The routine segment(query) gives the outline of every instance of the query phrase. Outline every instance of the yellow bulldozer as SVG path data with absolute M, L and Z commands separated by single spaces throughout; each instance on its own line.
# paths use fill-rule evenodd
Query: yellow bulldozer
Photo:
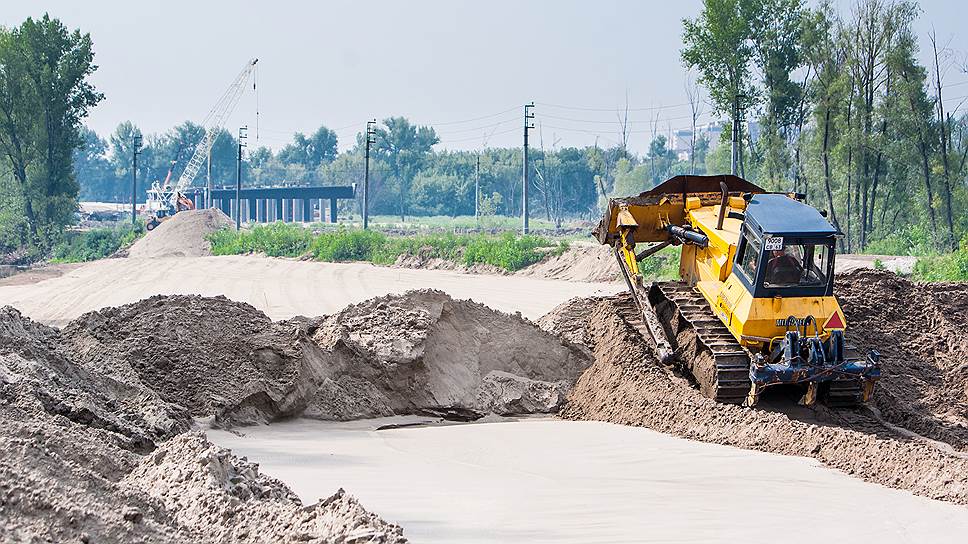
M 662 364 L 675 364 L 693 377 L 704 395 L 722 402 L 755 405 L 764 389 L 781 384 L 796 391 L 802 404 L 811 405 L 819 399 L 829 406 L 855 406 L 870 399 L 880 374 L 879 354 L 873 350 L 861 356 L 845 342 L 846 317 L 833 294 L 835 254 L 837 231 L 821 212 L 805 203 L 802 194 L 771 193 L 737 176 L 677 176 L 638 196 L 612 199 L 595 233 L 600 243 L 612 246 L 632 296 L 621 313 L 650 340 Z M 681 246 L 680 281 L 644 281 L 637 263 L 668 246 Z

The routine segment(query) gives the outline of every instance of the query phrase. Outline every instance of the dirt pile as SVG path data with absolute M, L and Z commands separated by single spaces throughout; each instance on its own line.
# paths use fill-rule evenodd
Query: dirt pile
M 303 508 L 298 498 L 280 481 L 259 473 L 257 465 L 235 457 L 225 450 L 209 443 L 201 433 L 193 432 L 176 437 L 148 456 L 124 478 L 120 485 L 140 491 L 157 500 L 171 513 L 178 524 L 190 529 L 207 541 L 220 542 L 343 542 L 394 543 L 406 542 L 399 526 L 387 523 L 364 509 L 340 488 L 335 495 Z
M 489 412 L 501 414 L 557 411 L 576 377 L 591 363 L 586 351 L 541 330 L 518 315 L 507 315 L 470 301 L 455 300 L 439 290 L 422 290 L 376 298 L 347 308 L 339 313 L 317 321 L 311 327 L 314 341 L 333 359 L 326 378 L 307 414 L 324 418 L 349 419 L 396 414 L 437 414 L 458 419 L 475 419 Z
M 475 419 L 492 412 L 500 415 L 557 412 L 576 377 L 592 362 L 588 351 L 549 334 L 519 316 L 506 315 L 473 302 L 455 300 L 440 291 L 413 291 L 365 301 L 328 317 L 273 322 L 256 308 L 221 297 L 157 296 L 132 304 L 84 314 L 63 329 L 70 348 L 82 366 L 127 384 L 156 392 L 161 399 L 184 407 L 195 417 L 213 417 L 218 425 L 261 423 L 295 415 L 340 420 L 403 414 L 433 414 L 456 419 Z
M 191 257 L 211 255 L 211 245 L 205 236 L 222 229 L 232 227 L 235 223 L 219 209 L 204 209 L 179 212 L 158 226 L 132 245 L 127 251 L 127 256 L 133 258 L 184 257 Z
M 874 405 L 888 421 L 927 437 L 947 443 L 962 451 L 968 451 L 968 343 L 965 339 L 965 332 L 968 328 L 968 283 L 940 283 L 918 284 L 886 271 L 859 270 L 837 277 L 835 291 L 847 318 L 847 339 L 865 352 L 869 349 L 879 350 L 885 378 L 879 383 Z
M 64 333 L 77 360 L 86 367 L 124 382 L 150 389 L 167 401 L 184 406 L 196 417 L 214 416 L 219 421 L 231 419 L 234 423 L 265 422 L 302 413 L 322 377 L 324 356 L 297 322 L 273 322 L 262 312 L 247 304 L 235 302 L 226 298 L 175 295 L 152 297 L 135 303 L 84 314 L 65 327 Z
M 535 264 L 518 271 L 517 274 L 547 279 L 551 279 L 582 282 L 611 282 L 620 280 L 620 274 L 614 255 L 608 246 L 584 242 L 573 242 L 565 252 L 560 255 L 549 257 Z
M 594 304 L 587 332 L 596 361 L 578 380 L 561 415 L 569 419 L 586 419 L 641 426 L 691 439 L 782 454 L 813 457 L 830 466 L 873 482 L 908 490 L 920 495 L 968 505 L 968 459 L 947 453 L 921 441 L 898 437 L 861 410 L 830 411 L 820 407 L 808 414 L 789 414 L 716 403 L 704 397 L 686 380 L 659 366 L 648 344 L 620 318 L 616 311 L 614 298 L 597 301 L 578 301 L 574 304 Z
M 192 422 L 186 411 L 159 398 L 153 391 L 100 374 L 72 362 L 67 339 L 57 330 L 34 323 L 7 306 L 0 311 L 0 541 L 105 542 L 223 542 L 227 540 L 249 542 L 305 540 L 313 542 L 403 542 L 399 529 L 364 511 L 357 502 L 340 492 L 325 501 L 304 508 L 285 486 L 258 473 L 257 467 L 209 444 L 200 433 L 183 434 Z

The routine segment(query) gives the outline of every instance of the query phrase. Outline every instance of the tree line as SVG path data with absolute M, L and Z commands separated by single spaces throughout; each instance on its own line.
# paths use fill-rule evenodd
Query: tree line
M 843 250 L 872 250 L 893 239 L 939 251 L 954 249 L 968 230 L 968 164 L 968 118 L 960 109 L 964 97 L 950 90 L 964 81 L 965 61 L 932 34 L 929 52 L 920 51 L 913 25 L 920 12 L 917 3 L 893 0 L 859 0 L 840 14 L 828 2 L 809 8 L 803 0 L 705 0 L 697 17 L 684 20 L 682 56 L 694 135 L 687 154 L 681 156 L 661 132 L 653 129 L 648 150 L 640 155 L 628 150 L 629 132 L 618 109 L 619 145 L 575 147 L 533 145 L 529 166 L 532 215 L 560 224 L 567 218 L 596 219 L 608 198 L 639 193 L 677 174 L 725 173 L 730 170 L 730 132 L 735 123 L 740 134 L 739 174 L 769 189 L 802 192 L 844 232 Z M 144 146 L 139 162 L 139 201 L 150 182 L 178 177 L 203 134 L 203 127 L 187 121 L 160 134 L 143 134 L 135 123 L 124 122 L 102 137 L 82 124 L 88 112 L 104 98 L 88 80 L 95 69 L 91 37 L 46 16 L 0 32 L 0 249 L 4 254 L 26 247 L 41 250 L 76 220 L 77 200 L 130 202 L 134 136 L 143 136 Z M 389 117 L 379 122 L 371 152 L 371 213 L 405 218 L 415 215 L 521 214 L 522 149 L 518 147 L 457 151 L 442 149 L 437 131 L 400 117 Z M 310 134 L 296 133 L 283 148 L 256 147 L 246 154 L 242 172 L 245 185 L 345 185 L 363 182 L 364 138 L 360 132 L 351 146 L 341 145 L 334 131 L 323 125 Z M 215 186 L 234 185 L 238 140 L 224 129 L 212 147 L 211 174 Z M 715 142 L 696 136 L 698 112 L 706 105 L 729 122 Z M 207 171 L 203 168 L 194 185 L 203 187 Z M 358 213 L 360 201 L 341 204 Z M 752 120 L 760 127 L 758 136 L 751 135 Z M 931 61 L 923 66 L 917 58 L 924 53 Z
M 812 9 L 802 0 L 705 0 L 697 18 L 684 20 L 682 59 L 687 67 L 696 71 L 715 111 L 741 126 L 750 119 L 758 120 L 762 134 L 754 141 L 745 131 L 741 143 L 740 174 L 770 188 L 804 193 L 814 205 L 826 209 L 833 224 L 843 232 L 842 245 L 847 251 L 864 251 L 874 242 L 901 235 L 923 240 L 929 248 L 945 251 L 955 249 L 968 228 L 966 209 L 966 157 L 968 153 L 968 117 L 959 109 L 966 97 L 953 95 L 949 86 L 965 80 L 965 59 L 944 45 L 934 33 L 929 35 L 928 66 L 919 63 L 918 37 L 912 27 L 921 10 L 915 2 L 887 0 L 858 0 L 842 15 L 827 1 Z
M 517 215 L 522 212 L 522 148 L 489 148 L 473 151 L 436 150 L 439 139 L 433 127 L 416 125 L 404 117 L 390 117 L 379 122 L 370 154 L 370 209 L 372 214 L 400 216 L 469 216 L 478 210 L 485 215 Z M 622 146 L 553 147 L 549 149 L 540 144 L 529 153 L 532 214 L 559 224 L 570 218 L 597 219 L 607 197 L 639 193 L 676 174 L 705 172 L 708 141 L 700 139 L 695 150 L 700 163 L 681 159 L 669 146 L 665 135 L 657 135 L 644 157 L 632 153 Z M 134 137 L 143 137 L 144 143 L 138 165 L 138 200 L 143 200 L 146 188 L 153 181 L 164 181 L 170 169 L 175 180 L 203 135 L 202 127 L 187 121 L 159 135 L 143 135 L 139 128 L 126 120 L 105 139 L 86 127 L 81 129 L 85 144 L 76 151 L 75 164 L 82 200 L 130 202 Z M 243 186 L 278 186 L 347 185 L 363 183 L 365 153 L 363 135 L 358 133 L 353 146 L 339 153 L 337 133 L 323 125 L 311 134 L 295 133 L 290 142 L 277 151 L 262 145 L 244 154 L 242 166 Z M 238 139 L 224 129 L 216 140 L 211 155 L 213 186 L 234 186 L 237 173 Z M 363 192 L 358 191 L 357 202 L 344 204 L 349 212 L 359 212 Z M 203 167 L 193 186 L 204 187 L 207 173 Z

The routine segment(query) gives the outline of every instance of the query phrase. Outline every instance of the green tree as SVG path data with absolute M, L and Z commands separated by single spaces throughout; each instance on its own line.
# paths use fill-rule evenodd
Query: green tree
M 294 134 L 292 143 L 286 145 L 278 154 L 282 162 L 300 164 L 310 171 L 316 170 L 320 165 L 331 162 L 336 158 L 338 141 L 336 133 L 322 125 L 321 127 L 308 137 L 298 132 Z
M 733 116 L 733 106 L 736 95 L 752 96 L 755 92 L 750 73 L 754 52 L 750 38 L 752 17 L 755 2 L 748 0 L 704 0 L 702 10 L 697 19 L 683 19 L 683 48 L 681 52 L 682 60 L 688 68 L 696 68 L 699 73 L 699 80 L 706 88 L 716 112 Z
M 91 37 L 77 30 L 69 31 L 60 21 L 45 14 L 40 20 L 29 18 L 12 30 L 0 29 L 0 147 L 12 170 L 19 187 L 32 242 L 49 248 L 53 235 L 72 222 L 77 206 L 78 185 L 74 177 L 73 153 L 82 143 L 80 127 L 89 110 L 104 98 L 87 79 L 96 69 Z
M 405 221 L 408 210 L 410 187 L 414 177 L 421 168 L 432 150 L 432 146 L 440 141 L 432 127 L 412 125 L 405 117 L 392 117 L 383 120 L 383 126 L 376 129 L 376 144 L 374 150 L 376 157 L 386 163 L 392 180 L 396 184 L 398 199 L 398 211 L 402 221 Z
M 122 201 L 124 190 L 120 181 L 115 175 L 113 168 L 107 157 L 108 143 L 89 128 L 82 126 L 80 131 L 83 144 L 76 149 L 73 156 L 74 174 L 80 186 L 80 200 L 87 200 L 117 202 Z

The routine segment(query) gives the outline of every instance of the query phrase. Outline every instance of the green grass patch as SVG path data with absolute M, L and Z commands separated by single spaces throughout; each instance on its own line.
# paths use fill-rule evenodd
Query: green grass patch
M 677 247 L 667 247 L 654 254 L 638 262 L 639 270 L 644 279 L 666 280 L 679 279 L 679 274 L 681 249 Z
M 265 225 L 258 225 L 250 229 L 239 232 L 229 229 L 218 231 L 209 236 L 212 246 L 212 254 L 217 255 L 232 255 L 254 253 L 263 253 L 269 256 L 280 257 L 295 257 L 305 254 L 309 249 L 313 241 L 313 232 L 297 225 L 278 222 Z
M 529 235 L 523 236 L 508 232 L 500 235 L 439 233 L 408 236 L 391 236 L 378 231 L 342 228 L 317 230 L 292 224 L 277 223 L 268 225 L 261 225 L 239 232 L 230 229 L 217 232 L 210 236 L 213 255 L 261 253 L 271 256 L 299 257 L 308 254 L 315 260 L 327 262 L 365 261 L 377 264 L 391 264 L 402 255 L 414 255 L 424 258 L 438 258 L 469 266 L 480 263 L 515 271 L 537 262 L 549 254 L 560 254 L 569 246 L 564 242 L 556 242 L 540 236 Z
M 950 253 L 930 255 L 919 257 L 915 265 L 913 275 L 915 279 L 922 281 L 968 281 L 968 235 L 961 242 L 958 250 Z
M 144 224 L 132 225 L 128 224 L 110 228 L 96 228 L 88 230 L 66 231 L 54 245 L 51 251 L 51 261 L 61 263 L 83 262 L 95 260 L 110 256 L 120 249 L 130 245 L 145 233 Z

